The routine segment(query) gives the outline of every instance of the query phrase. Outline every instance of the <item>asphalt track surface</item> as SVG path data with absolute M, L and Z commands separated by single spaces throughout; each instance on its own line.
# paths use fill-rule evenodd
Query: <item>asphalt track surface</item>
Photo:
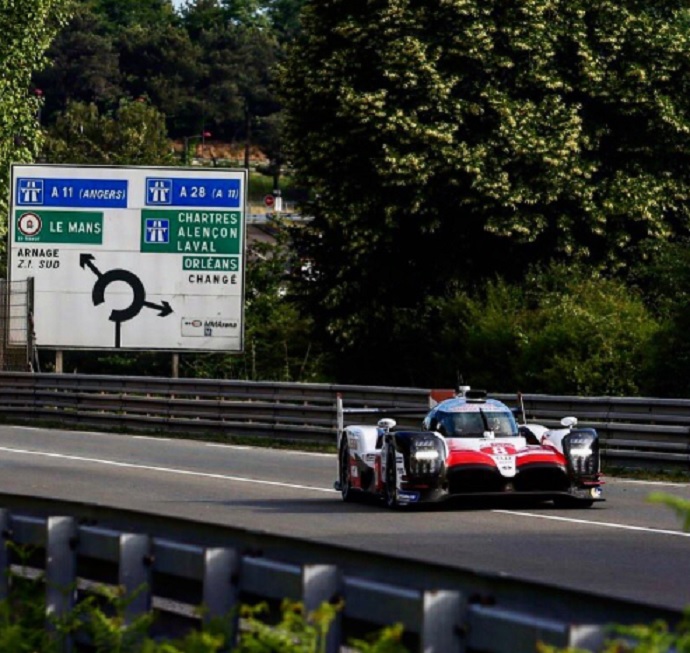
M 604 495 L 608 500 L 589 509 L 559 510 L 547 503 L 520 505 L 497 503 L 462 504 L 424 510 L 390 511 L 379 505 L 344 504 L 332 488 L 336 470 L 336 455 L 295 452 L 146 437 L 0 426 L 0 492 L 96 503 L 310 539 L 445 564 L 527 580 L 544 582 L 678 610 L 690 605 L 690 534 L 683 531 L 680 518 L 670 509 L 647 501 L 653 491 L 690 499 L 690 484 L 643 483 L 624 479 L 607 479 Z

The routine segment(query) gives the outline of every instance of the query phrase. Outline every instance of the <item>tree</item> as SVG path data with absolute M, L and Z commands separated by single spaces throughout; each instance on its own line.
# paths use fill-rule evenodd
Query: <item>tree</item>
M 124 94 L 119 66 L 119 55 L 110 30 L 103 16 L 98 14 L 87 4 L 80 4 L 69 22 L 57 35 L 48 52 L 50 65 L 34 76 L 35 84 L 42 89 L 45 99 L 45 108 L 42 119 L 52 124 L 55 114 L 65 110 L 68 101 L 93 102 L 101 109 L 114 108 Z
M 14 0 L 0 0 L 0 66 L 3 72 L 0 76 L 0 213 L 3 217 L 0 231 L 6 232 L 5 218 L 7 212 L 10 164 L 14 162 L 28 163 L 34 160 L 41 145 L 41 133 L 38 121 L 42 101 L 41 96 L 34 93 L 31 88 L 31 75 L 46 64 L 45 53 L 58 30 L 69 16 L 69 0 L 24 0 L 20 3 Z
M 116 34 L 122 28 L 137 25 L 149 27 L 161 27 L 178 21 L 171 0 L 85 0 L 92 3 L 96 12 L 103 17 L 107 23 Z
M 677 397 L 687 397 L 690 390 L 690 378 L 687 373 L 690 362 L 690 243 L 687 239 L 674 242 L 669 242 L 652 250 L 634 270 L 632 280 L 641 289 L 646 302 L 661 324 L 659 334 L 650 345 L 649 366 L 643 390 L 648 396 Z
M 63 114 L 58 117 L 55 125 L 49 129 L 44 157 L 51 163 L 130 165 L 169 165 L 174 163 L 163 116 L 156 108 L 144 101 L 123 101 L 114 113 L 101 114 L 95 104 L 71 103 Z
M 189 135 L 189 123 L 196 120 L 201 113 L 200 109 L 201 99 L 197 86 L 204 72 L 201 62 L 202 50 L 190 38 L 185 30 L 170 24 L 160 26 L 136 24 L 121 31 L 118 38 L 118 47 L 120 55 L 120 66 L 124 80 L 122 84 L 130 98 L 146 97 L 167 117 L 169 131 L 174 134 Z
M 184 5 L 181 11 L 182 23 L 192 39 L 196 41 L 204 31 L 210 30 L 219 25 L 223 24 L 225 20 L 225 13 L 218 0 L 195 0 Z
M 228 20 L 233 23 L 252 28 L 264 28 L 268 27 L 268 21 L 263 8 L 264 2 L 261 0 L 220 0 L 224 13 Z
M 281 42 L 290 42 L 297 36 L 300 30 L 300 16 L 305 0 L 266 0 L 264 3 L 272 28 L 278 32 Z
M 636 256 L 641 239 L 659 240 L 688 230 L 690 127 L 690 41 L 684 5 L 672 0 L 644 4 L 631 0 L 531 0 L 521 3 L 422 0 L 336 0 L 326 3 L 313 0 L 305 3 L 302 29 L 283 74 L 283 93 L 292 160 L 305 186 L 314 190 L 314 238 L 304 244 L 317 274 L 308 289 L 326 331 L 348 358 L 374 340 L 379 357 L 396 355 L 397 346 L 379 347 L 390 341 L 390 323 L 399 308 L 417 307 L 424 296 L 500 274 L 517 279 L 524 273 L 527 261 L 548 258 L 579 259 L 616 270 Z M 372 360 L 372 351 L 362 352 L 362 358 Z
M 248 143 L 253 140 L 252 133 L 256 126 L 256 118 L 270 115 L 278 110 L 277 100 L 271 88 L 278 44 L 268 31 L 229 22 L 203 30 L 198 40 L 203 51 L 202 62 L 205 74 L 197 83 L 198 94 L 205 123 L 197 128 L 209 127 L 214 134 L 229 140 L 244 140 Z

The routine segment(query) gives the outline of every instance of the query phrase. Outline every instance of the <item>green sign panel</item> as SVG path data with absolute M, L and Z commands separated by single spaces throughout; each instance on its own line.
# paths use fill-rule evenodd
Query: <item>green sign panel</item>
M 103 236 L 103 212 L 80 212 L 32 210 L 15 210 L 15 240 L 19 243 L 52 243 L 75 244 L 102 244 Z
M 183 256 L 183 269 L 191 271 L 223 271 L 236 272 L 240 270 L 239 261 L 239 256 Z
M 195 210 L 191 209 L 163 210 L 155 210 L 143 209 L 141 213 L 141 253 L 161 253 L 197 255 L 239 255 L 241 251 L 242 228 L 241 212 L 233 211 Z

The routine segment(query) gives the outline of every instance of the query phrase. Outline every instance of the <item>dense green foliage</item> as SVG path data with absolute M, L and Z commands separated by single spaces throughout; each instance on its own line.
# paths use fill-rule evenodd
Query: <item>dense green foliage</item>
M 94 653 L 219 653 L 231 650 L 237 653 L 323 653 L 330 626 L 342 606 L 325 603 L 309 614 L 300 602 L 283 600 L 277 620 L 270 612 L 267 604 L 241 605 L 238 612 L 243 626 L 237 633 L 235 627 L 237 621 L 232 614 L 224 618 L 206 619 L 199 630 L 189 630 L 184 636 L 174 639 L 151 635 L 156 618 L 152 611 L 127 620 L 126 609 L 133 597 L 122 594 L 121 588 L 98 587 L 89 595 L 81 600 L 70 614 L 58 617 L 46 615 L 45 590 L 42 583 L 13 576 L 9 598 L 0 602 L 0 651 L 15 653 L 57 653 L 68 649 L 67 638 L 78 633 L 89 640 Z M 372 633 L 365 639 L 358 639 L 351 642 L 362 653 L 407 653 L 402 643 L 403 627 L 397 624 Z
M 571 267 L 555 266 L 543 272 L 529 274 L 520 286 L 506 284 L 502 281 L 489 282 L 478 297 L 460 293 L 441 303 L 438 318 L 442 326 L 435 366 L 443 378 L 451 379 L 458 370 L 475 385 L 491 388 L 499 379 L 500 387 L 510 389 L 529 388 L 531 392 L 589 395 L 637 395 L 645 384 L 648 361 L 644 358 L 659 332 L 659 324 L 652 317 L 640 297 L 633 294 L 623 283 L 595 276 Z
M 44 121 L 51 125 L 71 100 L 95 104 L 102 113 L 115 110 L 122 99 L 146 98 L 165 116 L 169 133 L 174 139 L 210 131 L 215 138 L 227 141 L 249 140 L 253 143 L 268 144 L 275 135 L 270 116 L 279 109 L 272 89 L 274 64 L 282 55 L 284 41 L 295 33 L 302 0 L 201 0 L 187 3 L 178 14 L 174 11 L 170 0 L 75 0 L 76 12 L 69 25 L 58 35 L 49 52 L 52 64 L 34 78 L 35 84 L 43 91 L 46 101 Z
M 67 17 L 71 0 L 0 0 L 0 74 L 0 215 L 5 216 L 7 211 L 10 164 L 32 162 L 38 153 L 41 145 L 41 132 L 36 128 L 43 98 L 30 91 L 31 76 L 46 64 L 45 53 L 55 35 Z M 6 225 L 3 217 L 0 229 L 0 236 L 5 235 Z
M 687 9 L 677 2 L 648 3 L 534 0 L 516 5 L 499 2 L 382 0 L 377 2 L 340 0 L 305 4 L 303 32 L 295 44 L 282 78 L 292 161 L 315 195 L 313 237 L 303 244 L 316 273 L 303 293 L 306 310 L 320 313 L 324 333 L 340 353 L 349 379 L 357 379 L 358 369 L 370 371 L 363 361 L 378 359 L 377 369 L 396 369 L 395 358 L 411 344 L 398 338 L 393 316 L 403 315 L 406 327 L 416 324 L 433 331 L 428 303 L 451 296 L 457 289 L 471 291 L 496 275 L 521 284 L 530 262 L 581 260 L 610 274 L 626 274 L 630 262 L 638 259 L 642 243 L 653 249 L 672 237 L 688 233 L 690 117 L 687 93 L 690 69 Z M 390 378 L 404 380 L 399 369 Z
M 43 153 L 51 163 L 118 165 L 169 165 L 175 163 L 162 114 L 154 107 L 143 101 L 122 101 L 114 113 L 101 115 L 96 105 L 71 102 L 64 113 L 59 116 L 54 127 L 50 128 Z

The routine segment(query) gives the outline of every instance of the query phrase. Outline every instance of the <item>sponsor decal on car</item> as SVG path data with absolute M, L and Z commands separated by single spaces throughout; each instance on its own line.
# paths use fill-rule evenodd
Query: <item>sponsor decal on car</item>
M 506 477 L 513 477 L 516 473 L 516 458 L 512 455 L 491 455 L 490 457 L 493 459 L 502 475 Z

